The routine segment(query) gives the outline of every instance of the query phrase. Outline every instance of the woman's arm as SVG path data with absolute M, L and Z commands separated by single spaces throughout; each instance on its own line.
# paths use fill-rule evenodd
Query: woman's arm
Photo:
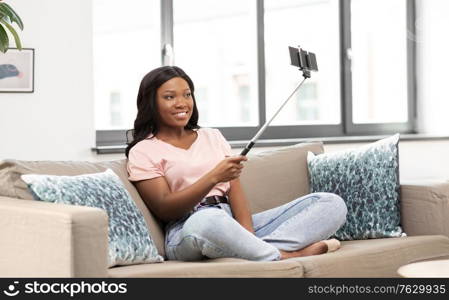
M 183 216 L 194 208 L 210 191 L 214 186 L 220 182 L 224 182 L 236 179 L 240 175 L 242 166 L 240 162 L 247 159 L 243 156 L 231 157 L 223 160 L 212 170 L 203 176 L 192 185 L 180 191 L 172 192 L 164 176 L 136 182 L 135 185 L 142 198 L 152 212 L 159 218 L 164 221 L 176 220 Z
M 230 181 L 230 189 L 228 193 L 231 209 L 235 219 L 246 229 L 252 233 L 254 233 L 254 230 L 252 220 L 252 216 L 250 212 L 249 204 L 245 196 L 239 180 L 238 178 Z
M 135 182 L 135 185 L 140 195 L 150 210 L 159 218 L 164 221 L 169 221 L 178 219 L 194 208 L 207 194 L 216 184 L 216 182 L 212 177 L 207 174 L 201 178 L 196 182 L 182 191 L 174 192 L 172 193 L 165 177 L 159 177 L 152 179 Z

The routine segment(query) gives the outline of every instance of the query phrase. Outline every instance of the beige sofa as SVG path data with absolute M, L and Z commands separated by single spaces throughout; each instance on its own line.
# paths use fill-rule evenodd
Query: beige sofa
M 20 178 L 20 174 L 31 173 L 65 175 L 102 172 L 109 167 L 119 175 L 143 214 L 160 254 L 164 255 L 162 228 L 146 207 L 135 188 L 128 180 L 124 160 L 93 163 L 89 162 L 20 161 L 6 160 L 0 162 L 0 277 L 398 277 L 397 268 L 414 261 L 446 256 L 449 252 L 449 182 L 429 185 L 401 185 L 401 210 L 402 226 L 409 237 L 364 240 L 343 242 L 341 249 L 333 253 L 274 262 L 254 262 L 230 258 L 217 259 L 192 262 L 166 261 L 162 263 L 124 266 L 107 269 L 107 216 L 105 212 L 95 208 L 71 206 L 34 201 L 25 184 Z M 296 198 L 309 192 L 306 158 L 307 150 L 318 154 L 324 151 L 321 143 L 309 143 L 280 148 L 276 150 L 250 155 L 241 177 L 244 189 L 254 212 L 271 208 Z

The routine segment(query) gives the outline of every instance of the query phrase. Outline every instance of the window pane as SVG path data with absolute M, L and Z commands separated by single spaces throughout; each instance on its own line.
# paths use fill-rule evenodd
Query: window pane
M 449 27 L 449 19 L 447 13 L 449 10 L 449 1 L 445 0 L 434 0 L 432 1 L 418 1 L 417 6 L 418 15 L 415 40 L 419 51 L 419 80 L 418 99 L 422 99 L 422 101 L 418 101 L 419 123 L 420 132 L 436 134 L 449 134 L 449 120 L 447 116 L 449 109 L 449 91 L 447 87 L 447 73 L 449 69 L 449 39 L 445 38 Z
M 267 119 L 272 117 L 274 113 L 291 93 L 302 79 L 302 73 L 297 68 L 290 65 L 288 46 L 301 46 L 304 50 L 314 52 L 317 58 L 319 72 L 312 72 L 312 77 L 306 80 L 299 90 L 273 121 L 272 125 L 321 124 L 340 124 L 340 73 L 339 40 L 338 1 L 333 0 L 323 1 L 297 0 L 265 0 L 265 44 L 266 66 L 266 89 Z
M 406 0 L 401 0 L 351 0 L 352 75 L 353 123 L 360 123 L 407 122 L 408 117 L 407 92 L 407 55 L 406 32 Z
M 96 129 L 100 130 L 132 128 L 137 111 L 136 106 L 137 93 L 142 77 L 151 70 L 161 65 L 160 44 L 160 0 L 141 1 L 137 0 L 124 1 L 112 0 L 93 0 L 93 56 L 94 86 Z
M 195 95 L 200 116 L 199 122 L 200 126 L 221 127 L 244 126 L 256 126 L 258 122 L 257 77 L 257 65 L 255 1 L 246 0 L 211 1 L 207 0 L 175 0 L 173 4 L 174 8 L 174 42 L 175 64 L 185 70 L 195 83 Z

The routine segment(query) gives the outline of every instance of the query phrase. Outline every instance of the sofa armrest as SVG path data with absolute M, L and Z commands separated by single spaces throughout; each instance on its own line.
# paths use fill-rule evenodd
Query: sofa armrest
M 406 184 L 401 184 L 401 221 L 404 231 L 409 235 L 434 235 L 439 234 L 449 236 L 449 182 L 432 182 L 434 183 Z
M 88 207 L 57 204 L 30 200 L 22 200 L 0 196 L 0 277 L 107 277 L 108 225 L 107 214 L 100 209 Z

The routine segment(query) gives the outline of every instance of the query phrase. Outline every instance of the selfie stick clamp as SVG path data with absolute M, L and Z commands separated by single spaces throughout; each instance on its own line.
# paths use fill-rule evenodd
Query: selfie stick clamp
M 298 84 L 294 90 L 283 103 L 280 107 L 271 118 L 271 119 L 264 124 L 256 134 L 245 147 L 239 155 L 245 156 L 255 144 L 260 135 L 262 135 L 265 130 L 290 99 L 294 95 L 304 82 L 307 79 L 311 77 L 311 71 L 318 71 L 318 68 L 315 54 L 311 52 L 304 51 L 298 46 L 297 48 L 293 47 L 289 47 L 291 62 L 293 66 L 299 67 L 299 70 L 303 72 L 303 80 Z

